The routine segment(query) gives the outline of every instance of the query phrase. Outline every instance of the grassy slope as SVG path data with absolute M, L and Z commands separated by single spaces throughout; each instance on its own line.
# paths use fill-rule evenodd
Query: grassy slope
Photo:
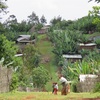
M 54 58 L 54 54 L 52 53 L 53 47 L 52 43 L 49 41 L 46 34 L 42 34 L 38 36 L 38 40 L 36 44 L 36 45 L 38 49 L 42 55 L 42 60 L 40 64 L 42 66 L 46 68 L 49 72 L 52 79 L 53 80 L 49 80 L 51 81 L 47 83 L 46 88 L 46 89 L 51 91 L 52 89 L 52 82 L 57 81 L 57 76 L 56 72 L 57 70 L 57 66 L 55 64 Z

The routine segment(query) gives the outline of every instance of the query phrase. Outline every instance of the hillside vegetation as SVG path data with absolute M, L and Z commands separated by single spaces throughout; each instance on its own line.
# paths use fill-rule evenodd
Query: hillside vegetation
M 36 45 L 36 46 L 40 52 L 42 56 L 41 59 L 40 66 L 43 66 L 44 67 L 49 71 L 51 79 L 47 84 L 46 86 L 47 90 L 51 90 L 52 88 L 52 84 L 54 81 L 58 81 L 57 78 L 57 65 L 55 63 L 55 57 L 52 51 L 53 49 L 53 45 L 49 40 L 46 34 L 40 34 L 38 37 L 38 39 Z

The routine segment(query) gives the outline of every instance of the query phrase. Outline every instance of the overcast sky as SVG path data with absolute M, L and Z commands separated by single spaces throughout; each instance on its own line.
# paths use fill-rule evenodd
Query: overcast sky
M 35 12 L 38 17 L 41 18 L 42 15 L 44 15 L 48 22 L 49 24 L 49 21 L 55 17 L 60 16 L 63 18 L 61 19 L 70 20 L 75 20 L 77 19 L 85 16 L 88 15 L 88 11 L 93 9 L 91 8 L 96 5 L 100 5 L 98 4 L 93 1 L 89 3 L 88 4 L 88 0 L 8 0 L 6 3 L 8 7 L 9 14 L 5 15 L 8 16 L 13 14 L 14 15 L 15 15 L 19 22 L 23 20 L 27 20 L 27 17 L 33 13 L 31 12 Z

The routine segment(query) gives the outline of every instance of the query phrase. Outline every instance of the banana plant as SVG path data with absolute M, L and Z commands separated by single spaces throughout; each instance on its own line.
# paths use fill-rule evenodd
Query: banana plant
M 83 60 L 82 62 L 78 61 L 80 62 L 76 62 L 72 64 L 71 63 L 71 67 L 69 66 L 68 65 L 68 70 L 70 70 L 70 73 L 73 74 L 74 77 L 77 77 L 81 74 L 95 74 L 100 70 L 99 66 L 100 68 L 100 64 L 97 62 L 93 60 L 90 62 Z

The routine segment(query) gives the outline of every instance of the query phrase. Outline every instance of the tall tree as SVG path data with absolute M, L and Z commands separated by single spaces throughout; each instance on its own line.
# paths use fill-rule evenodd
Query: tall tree
M 100 0 L 95 0 L 95 2 L 99 3 L 100 1 Z M 89 2 L 92 1 L 94 0 L 89 0 Z
M 57 23 L 61 22 L 62 19 L 59 15 L 57 18 L 53 18 L 50 22 L 52 25 L 56 25 Z
M 7 5 L 3 2 L 7 0 L 0 0 L 0 17 L 1 19 L 1 14 L 2 12 L 7 13 L 6 11 L 7 7 Z
M 45 18 L 43 14 L 41 18 L 40 19 L 40 20 L 43 25 L 47 23 L 46 19 Z
M 36 12 L 31 12 L 33 13 L 29 16 L 28 17 L 28 21 L 29 23 L 35 25 L 33 24 L 38 24 L 39 23 L 39 19 L 38 16 L 34 13 Z
M 15 15 L 10 15 L 6 21 L 5 20 L 4 24 L 6 28 L 12 30 L 10 31 L 15 31 L 17 27 L 18 23 L 17 24 L 17 19 Z
M 0 19 L 2 19 L 1 15 L 2 17 L 2 13 L 8 13 L 6 12 L 7 6 L 7 5 L 3 2 L 7 0 L 0 0 Z M 2 23 L 0 21 L 0 31 L 1 33 L 4 32 L 4 28 Z
M 93 21 L 93 25 L 94 23 L 97 27 L 97 30 L 100 31 L 100 6 L 93 6 L 93 10 L 91 11 L 89 11 L 89 16 L 93 16 L 94 17 Z

